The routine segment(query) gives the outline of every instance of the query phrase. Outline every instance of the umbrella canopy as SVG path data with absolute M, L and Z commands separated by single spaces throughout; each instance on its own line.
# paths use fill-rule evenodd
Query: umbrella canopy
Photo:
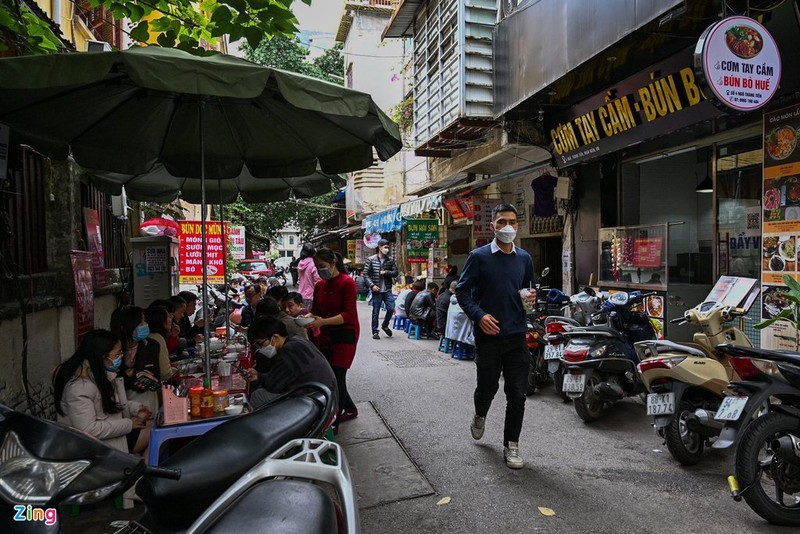
M 337 175 L 328 175 L 319 171 L 304 177 L 270 178 L 254 178 L 245 167 L 238 177 L 228 180 L 219 180 L 211 184 L 206 184 L 206 201 L 215 204 L 226 204 L 234 202 L 239 194 L 246 203 L 263 203 L 286 200 L 291 196 L 298 198 L 308 198 L 324 194 L 330 191 L 334 185 L 340 185 L 344 179 Z M 135 200 L 166 203 L 180 197 L 189 203 L 200 204 L 202 199 L 201 182 L 197 179 L 173 177 L 160 163 L 150 172 L 138 175 L 131 175 L 100 171 L 87 170 L 84 174 L 83 179 L 92 183 L 105 193 L 116 196 L 120 195 L 124 185 L 127 196 Z
M 81 167 L 131 175 L 150 173 L 159 162 L 171 176 L 201 178 L 200 134 L 202 130 L 207 178 L 229 180 L 241 176 L 245 164 L 250 176 L 262 178 L 309 176 L 319 168 L 323 173 L 336 174 L 367 168 L 373 164 L 373 147 L 383 161 L 403 148 L 398 127 L 378 108 L 369 95 L 309 77 L 257 65 L 242 59 L 223 55 L 196 57 L 179 50 L 149 47 L 122 51 L 0 58 L 0 120 L 22 135 L 22 139 L 50 157 L 65 160 L 70 152 Z

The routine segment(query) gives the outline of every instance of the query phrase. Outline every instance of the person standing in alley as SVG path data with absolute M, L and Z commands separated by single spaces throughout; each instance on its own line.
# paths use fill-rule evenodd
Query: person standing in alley
M 470 427 L 472 437 L 478 441 L 484 434 L 486 417 L 499 385 L 499 376 L 503 373 L 506 404 L 503 445 L 505 463 L 509 468 L 520 469 L 525 465 L 519 450 L 519 440 L 524 415 L 525 393 L 530 358 L 525 337 L 527 328 L 525 312 L 519 293 L 520 289 L 533 287 L 536 283 L 531 255 L 514 245 L 518 225 L 516 208 L 509 204 L 499 204 L 492 211 L 492 222 L 495 238 L 492 242 L 476 249 L 470 253 L 456 289 L 457 302 L 475 325 L 477 384 L 474 394 L 475 411 Z
M 395 261 L 389 255 L 389 242 L 382 238 L 378 243 L 378 252 L 368 258 L 363 271 L 363 275 L 372 292 L 372 329 L 373 339 L 379 339 L 378 324 L 381 306 L 385 303 L 386 313 L 381 327 L 388 337 L 392 337 L 392 331 L 389 327 L 389 323 L 394 312 L 394 298 L 392 292 L 392 281 L 399 274 Z
M 298 279 L 298 291 L 302 294 L 305 308 L 311 310 L 315 285 L 321 280 L 313 259 L 316 252 L 316 249 L 312 243 L 305 243 L 301 249 L 300 260 L 297 265 Z

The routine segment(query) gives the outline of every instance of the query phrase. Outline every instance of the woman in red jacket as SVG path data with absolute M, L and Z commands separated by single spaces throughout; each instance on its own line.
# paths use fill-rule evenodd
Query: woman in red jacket
M 322 280 L 315 284 L 311 314 L 317 319 L 306 327 L 310 329 L 320 328 L 320 332 L 315 341 L 320 350 L 327 358 L 337 379 L 339 408 L 338 423 L 354 418 L 358 415 L 358 410 L 347 392 L 346 375 L 354 360 L 359 334 L 359 324 L 356 306 L 357 290 L 354 280 L 347 276 L 341 255 L 326 248 L 322 248 L 316 251 L 314 262 Z

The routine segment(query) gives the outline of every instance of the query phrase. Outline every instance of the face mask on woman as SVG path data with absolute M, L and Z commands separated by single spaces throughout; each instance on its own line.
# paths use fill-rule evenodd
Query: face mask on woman
M 120 369 L 122 362 L 123 358 L 121 354 L 118 357 L 111 362 L 111 365 L 106 365 L 105 368 L 109 373 L 116 373 Z
M 333 277 L 333 275 L 330 269 L 328 268 L 320 268 L 319 270 L 318 268 L 318 273 L 321 278 L 325 280 L 329 279 Z
M 495 236 L 500 242 L 508 244 L 508 243 L 512 243 L 516 236 L 516 231 L 511 225 L 506 226 L 499 230 L 495 230 Z
M 150 332 L 149 325 L 146 324 L 138 326 L 134 332 L 133 336 L 133 340 L 137 342 L 141 341 L 145 339 L 149 336 Z

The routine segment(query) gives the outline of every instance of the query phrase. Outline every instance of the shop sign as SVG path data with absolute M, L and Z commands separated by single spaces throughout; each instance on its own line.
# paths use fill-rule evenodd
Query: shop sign
M 713 103 L 724 109 L 728 108 L 744 112 L 756 110 L 764 106 L 777 92 L 781 76 L 781 58 L 776 42 L 766 28 L 753 19 L 742 16 L 732 16 L 712 24 L 701 36 L 695 50 L 695 65 L 697 74 L 704 88 L 708 89 Z
M 371 233 L 369 234 L 365 233 L 363 240 L 364 245 L 370 249 L 376 249 L 381 238 L 381 233 Z
M 218 221 L 206 221 L 206 261 L 204 265 L 203 258 L 202 221 L 180 221 L 180 244 L 179 248 L 180 260 L 180 284 L 202 284 L 204 266 L 207 274 L 207 280 L 209 284 L 225 284 L 224 273 L 226 260 L 223 242 L 223 231 L 227 232 L 227 222 L 224 226 Z
M 357 240 L 347 240 L 347 258 L 353 263 L 357 263 L 356 255 L 357 245 Z
M 785 287 L 783 280 L 784 274 L 800 281 L 800 270 L 798 263 L 797 245 L 800 237 L 800 151 L 797 147 L 797 131 L 800 127 L 800 104 L 791 106 L 764 114 L 763 194 L 762 203 L 763 215 L 761 245 L 762 320 L 773 318 L 788 308 L 788 301 L 779 294 Z M 761 331 L 761 348 L 797 350 L 793 343 L 780 337 L 784 335 L 794 335 L 787 332 L 788 325 L 776 323 Z
M 549 133 L 557 165 L 562 167 L 595 158 L 599 156 L 657 136 L 662 135 L 721 114 L 706 99 L 697 80 L 690 55 L 687 50 L 626 79 L 617 85 L 576 105 L 563 113 L 546 116 L 546 129 Z
M 400 211 L 400 207 L 397 206 L 388 210 L 366 217 L 362 223 L 365 235 L 375 233 L 384 233 L 398 231 L 402 230 L 402 217 Z
M 104 287 L 108 285 L 106 269 L 105 268 L 104 254 L 99 219 L 99 214 L 97 210 L 89 208 L 83 208 L 85 227 L 86 232 L 88 249 L 92 256 L 94 279 L 95 287 Z
M 478 247 L 488 244 L 494 237 L 494 232 L 492 228 L 492 210 L 494 206 L 499 201 L 489 199 L 475 198 L 473 202 L 473 238 L 475 241 L 475 246 Z
M 235 259 L 246 259 L 245 226 L 233 225 L 228 224 L 228 250 L 231 257 Z
M 407 245 L 406 258 L 408 263 L 428 263 L 429 259 L 429 249 L 438 245 L 439 232 L 437 219 L 408 219 L 406 227 L 406 241 Z
M 663 242 L 663 238 L 635 238 L 633 244 L 633 266 L 643 268 L 657 268 L 661 267 Z
M 460 223 L 471 219 L 473 214 L 473 201 L 472 197 L 461 198 L 444 200 L 443 203 L 453 219 L 454 223 Z
M 94 256 L 91 252 L 81 251 L 71 251 L 71 263 L 73 274 L 75 304 L 74 309 L 75 339 L 76 346 L 80 344 L 84 336 L 94 329 L 93 265 Z

